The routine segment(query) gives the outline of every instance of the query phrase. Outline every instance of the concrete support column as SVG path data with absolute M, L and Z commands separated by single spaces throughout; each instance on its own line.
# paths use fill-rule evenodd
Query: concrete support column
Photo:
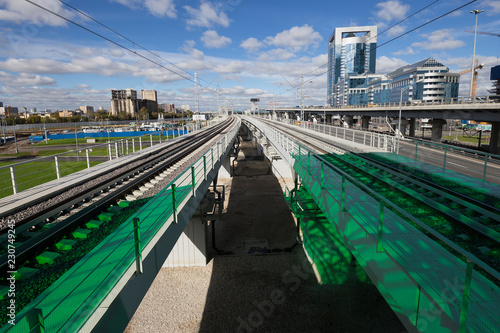
M 231 168 L 232 164 L 235 159 L 235 157 L 228 154 L 222 163 L 221 167 L 218 172 L 218 179 L 229 179 L 232 177 Z
M 367 130 L 369 129 L 369 125 L 371 118 L 370 116 L 362 116 L 361 119 L 362 125 L 362 129 Z
M 500 154 L 500 122 L 492 122 L 492 129 L 490 143 L 489 148 L 489 152 L 493 154 Z
M 351 128 L 353 127 L 353 116 L 348 115 L 344 115 L 343 117 L 344 123 L 346 123 L 350 129 Z
M 162 267 L 181 267 L 204 266 L 207 264 L 207 223 L 202 223 L 200 216 L 192 218 L 189 222 L 164 263 Z
M 444 124 L 446 124 L 446 121 L 442 119 L 432 119 L 432 132 L 431 141 L 436 142 L 440 142 L 442 137 L 443 127 Z
M 416 125 L 416 118 L 410 118 L 409 121 L 409 134 L 407 134 L 411 137 L 415 137 Z
M 332 122 L 332 116 L 331 114 L 327 114 L 326 117 L 326 122 L 327 124 L 331 124 Z

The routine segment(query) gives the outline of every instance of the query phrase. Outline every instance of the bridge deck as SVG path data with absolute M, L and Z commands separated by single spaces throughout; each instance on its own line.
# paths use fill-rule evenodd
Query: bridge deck
M 420 328 L 427 327 L 434 332 L 450 332 L 458 330 L 462 297 L 466 275 L 466 264 L 429 238 L 401 219 L 398 215 L 387 209 L 383 210 L 383 227 L 379 233 L 380 203 L 362 190 L 347 181 L 345 187 L 345 214 L 340 211 L 340 198 L 343 191 L 341 176 L 332 170 L 325 171 L 325 190 L 320 190 L 321 168 L 318 160 L 312 160 L 309 170 L 300 163 L 307 165 L 307 158 L 305 157 L 294 166 L 322 210 L 343 237 L 358 260 L 388 298 L 395 300 L 393 307 L 397 313 L 402 314 Z M 480 274 L 473 272 L 467 327 L 472 332 L 498 331 L 500 327 L 500 289 Z M 378 238 L 383 239 L 383 251 L 379 249 Z

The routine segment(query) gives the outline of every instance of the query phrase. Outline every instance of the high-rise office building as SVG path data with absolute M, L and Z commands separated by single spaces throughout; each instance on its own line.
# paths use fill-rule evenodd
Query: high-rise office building
M 374 74 L 376 69 L 376 44 L 377 26 L 361 26 L 359 27 L 350 27 L 336 28 L 331 36 L 329 40 L 328 59 L 328 95 L 327 97 L 329 105 L 337 105 L 336 96 L 336 90 L 343 88 L 334 86 L 341 80 L 344 79 L 349 75 L 358 74 Z
M 416 63 L 399 68 L 388 74 L 349 74 L 344 78 L 340 79 L 335 85 L 335 96 L 334 105 L 339 106 L 348 106 L 369 105 L 391 103 L 398 103 L 401 97 L 403 101 L 435 102 L 457 97 L 458 93 L 460 73 L 451 73 L 448 68 L 440 62 L 432 58 L 427 58 Z

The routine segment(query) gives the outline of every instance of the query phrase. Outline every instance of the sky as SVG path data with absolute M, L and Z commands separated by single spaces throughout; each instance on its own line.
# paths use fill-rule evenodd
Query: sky
M 382 74 L 430 57 L 439 60 L 453 72 L 461 72 L 471 68 L 474 39 L 474 29 L 476 16 L 469 11 L 479 8 L 477 31 L 500 35 L 500 0 L 451 0 L 391 0 L 387 1 L 359 0 L 345 1 L 301 0 L 66 0 L 0 0 L 0 100 L 4 105 L 51 110 L 77 109 L 84 104 L 109 109 L 112 89 L 158 90 L 158 103 L 174 103 L 176 107 L 187 105 L 194 111 L 197 95 L 200 112 L 215 111 L 218 105 L 232 105 L 235 111 L 250 109 L 250 98 L 260 98 L 259 107 L 300 105 L 302 94 L 304 105 L 326 105 L 328 40 L 336 27 L 376 25 L 378 29 L 376 73 Z M 478 96 L 487 95 L 492 86 L 490 71 L 492 66 L 500 65 L 500 36 L 477 34 L 476 58 L 486 66 L 479 71 Z M 467 95 L 471 78 L 469 73 L 461 76 L 460 95 Z M 51 13 L 33 4 L 49 9 Z

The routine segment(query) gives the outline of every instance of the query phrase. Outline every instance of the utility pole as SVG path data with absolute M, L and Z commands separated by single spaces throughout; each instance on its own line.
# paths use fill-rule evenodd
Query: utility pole
M 221 117 L 222 115 L 220 108 L 219 99 L 219 86 L 218 84 L 216 92 L 217 96 L 217 112 Z
M 303 100 L 304 96 L 303 94 L 304 82 L 303 80 L 304 76 L 305 75 L 301 74 L 301 122 L 304 122 L 304 109 Z
M 198 114 L 199 112 L 199 103 L 198 88 L 198 84 L 197 73 L 195 73 L 195 114 Z
M 475 67 L 475 52 L 476 46 L 477 28 L 478 14 L 484 12 L 484 10 L 479 10 L 475 9 L 475 10 L 469 12 L 475 14 L 475 28 L 474 39 L 473 54 L 472 59 L 471 82 L 470 93 L 470 97 L 472 100 L 473 90 L 473 86 Z

